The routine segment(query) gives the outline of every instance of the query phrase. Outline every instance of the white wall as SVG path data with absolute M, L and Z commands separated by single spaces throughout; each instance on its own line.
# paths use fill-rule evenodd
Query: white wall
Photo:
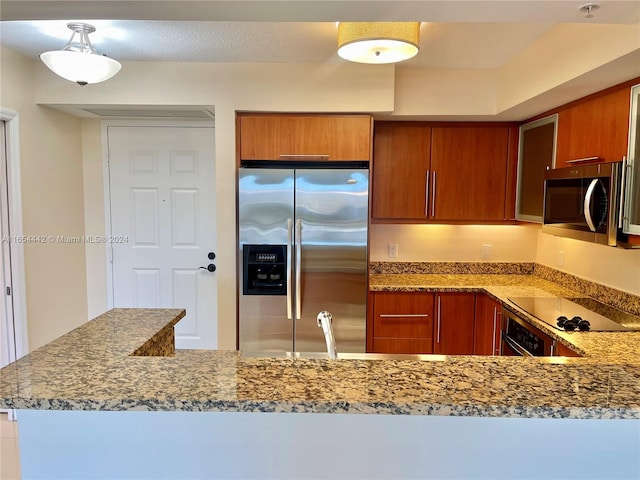
M 512 225 L 495 226 L 487 225 L 402 225 L 373 224 L 370 230 L 370 260 L 376 261 L 433 262 L 531 262 L 535 261 L 536 243 L 538 236 L 538 227 L 523 227 Z M 398 244 L 398 257 L 394 259 L 389 258 L 387 247 L 389 243 Z M 483 259 L 481 255 L 483 244 L 491 245 L 491 258 Z
M 23 229 L 25 236 L 42 236 L 45 243 L 27 242 L 24 249 L 29 348 L 33 350 L 58 337 L 87 320 L 86 276 L 84 244 L 71 244 L 58 242 L 54 239 L 59 235 L 72 237 L 84 235 L 84 215 L 80 119 L 53 109 L 36 105 L 34 97 L 33 61 L 5 47 L 0 48 L 0 103 L 2 107 L 17 112 L 19 116 L 22 190 Z
M 539 232 L 537 244 L 536 262 L 590 280 L 622 290 L 640 296 L 640 249 L 629 250 L 600 245 L 582 241 L 559 237 Z

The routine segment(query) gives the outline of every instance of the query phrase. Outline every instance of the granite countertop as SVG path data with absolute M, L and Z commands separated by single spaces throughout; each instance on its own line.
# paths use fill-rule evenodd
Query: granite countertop
M 640 418 L 640 365 L 637 360 L 638 344 L 628 343 L 636 350 L 598 359 L 599 345 L 582 344 L 586 358 L 532 358 L 510 357 L 428 356 L 429 361 L 401 360 L 348 360 L 249 358 L 236 351 L 179 350 L 167 356 L 152 353 L 131 355 L 171 333 L 174 325 L 186 313 L 182 310 L 115 309 L 106 313 L 0 370 L 0 408 L 91 410 L 125 410 L 346 413 L 566 418 Z M 436 284 L 435 277 L 372 278 L 371 289 L 420 289 L 467 288 L 485 292 L 499 299 L 518 293 L 548 295 L 562 292 L 562 288 L 525 275 L 502 278 L 493 274 L 491 279 L 439 277 L 442 283 Z

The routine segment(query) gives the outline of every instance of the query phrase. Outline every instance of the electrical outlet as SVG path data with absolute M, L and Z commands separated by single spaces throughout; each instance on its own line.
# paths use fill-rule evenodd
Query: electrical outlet
M 564 251 L 559 251 L 558 254 L 558 265 L 559 267 L 563 267 L 564 265 Z
M 482 259 L 490 259 L 491 257 L 492 245 L 490 244 L 483 244 L 482 246 L 481 255 Z
M 398 244 L 388 244 L 388 257 L 391 258 L 397 258 L 398 254 Z

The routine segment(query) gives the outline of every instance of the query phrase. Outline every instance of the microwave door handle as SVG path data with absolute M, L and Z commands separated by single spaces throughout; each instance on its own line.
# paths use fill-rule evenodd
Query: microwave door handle
M 293 238 L 293 219 L 288 217 L 287 222 L 287 261 L 286 283 L 287 281 L 286 294 L 287 318 L 289 320 L 293 319 L 292 318 L 292 260 Z
M 598 179 L 593 179 L 590 184 L 585 195 L 584 202 L 584 216 L 589 227 L 592 232 L 595 232 L 596 230 L 591 214 L 591 210 L 590 206 L 591 206 L 594 189 L 598 182 Z

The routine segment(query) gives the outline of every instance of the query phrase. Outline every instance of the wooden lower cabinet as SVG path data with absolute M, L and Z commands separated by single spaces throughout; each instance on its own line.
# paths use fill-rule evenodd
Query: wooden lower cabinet
M 577 357 L 581 357 L 581 355 L 571 349 L 558 341 L 556 341 L 555 351 L 554 356 Z
M 450 293 L 435 293 L 435 300 L 434 353 L 450 355 L 470 355 L 474 353 L 475 306 L 475 293 Z
M 376 353 L 422 354 L 433 353 L 433 293 L 409 292 L 375 292 L 372 296 L 372 351 Z
M 478 355 L 499 356 L 500 350 L 502 315 L 502 304 L 483 293 L 476 293 L 476 300 L 475 328 L 474 349 L 474 354 Z

